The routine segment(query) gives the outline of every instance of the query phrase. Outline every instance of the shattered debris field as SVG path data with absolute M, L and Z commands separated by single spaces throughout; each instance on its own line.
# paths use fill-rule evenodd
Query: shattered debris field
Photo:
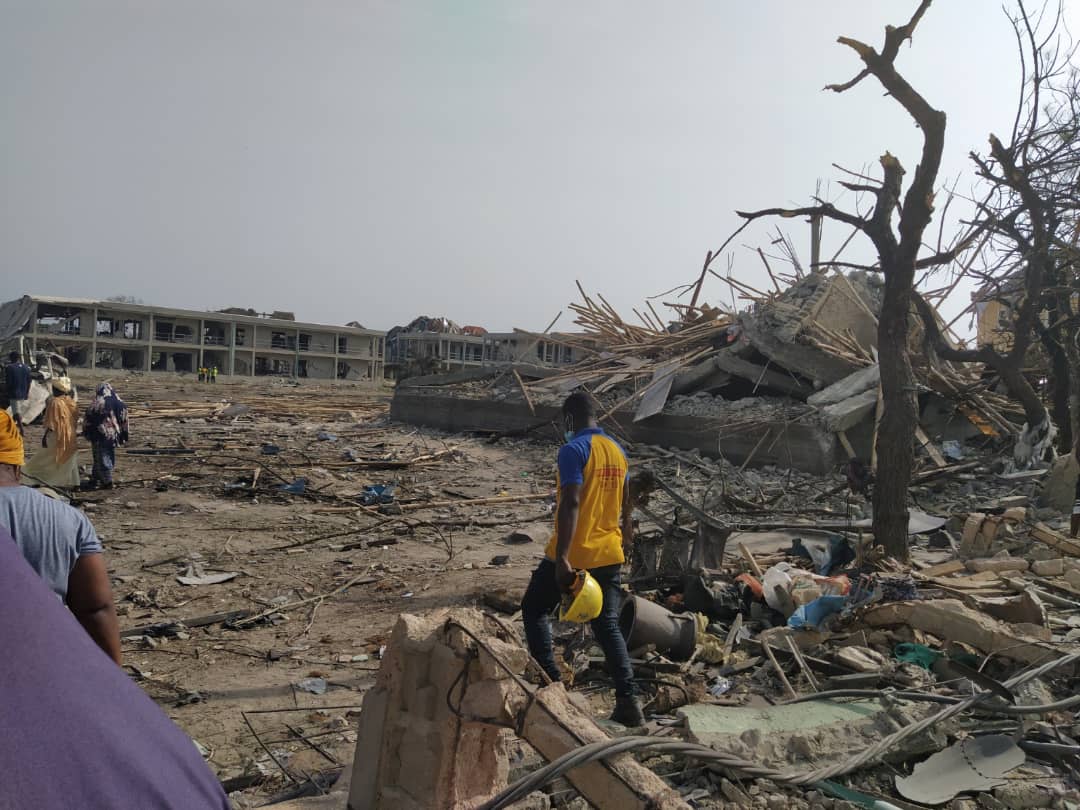
M 268 774 L 271 794 L 289 785 L 245 723 L 244 712 L 290 709 L 247 716 L 263 743 L 274 752 L 293 751 L 287 767 L 295 780 L 351 762 L 358 705 L 379 664 L 379 652 L 398 614 L 475 602 L 479 593 L 524 582 L 540 546 L 504 548 L 499 541 L 512 528 L 548 518 L 545 501 L 553 486 L 551 443 L 497 442 L 387 424 L 388 395 L 360 387 L 300 387 L 245 383 L 204 385 L 156 376 L 118 379 L 131 409 L 132 442 L 117 454 L 118 489 L 75 496 L 103 538 L 121 619 L 125 663 L 136 680 L 208 754 L 210 763 L 223 780 Z M 351 503 L 366 485 L 396 482 L 401 516 L 384 516 Z M 236 574 L 220 584 L 183 585 L 177 577 Z M 303 495 L 279 490 L 301 477 L 307 480 Z M 503 568 L 486 567 L 495 554 L 510 554 Z M 40 443 L 40 425 L 29 428 L 28 446 Z M 233 405 L 223 416 L 223 399 Z
M 391 421 L 391 389 L 261 382 L 202 384 L 178 377 L 132 375 L 115 380 L 131 411 L 132 441 L 117 454 L 118 489 L 72 494 L 102 535 L 120 615 L 126 671 L 196 742 L 239 808 L 327 792 L 340 808 L 350 780 L 369 780 L 385 798 L 400 788 L 385 763 L 410 756 L 433 762 L 433 794 L 467 763 L 416 745 L 463 734 L 450 695 L 461 685 L 461 706 L 483 703 L 486 687 L 524 699 L 519 676 L 541 685 L 521 646 L 520 597 L 552 529 L 557 425 L 499 432 L 452 433 Z M 611 807 L 622 790 L 670 790 L 668 807 L 847 807 L 871 797 L 902 807 L 934 806 L 976 790 L 999 804 L 950 804 L 955 807 L 1075 806 L 1066 774 L 1078 750 L 1072 722 L 1076 642 L 1080 634 L 1080 545 L 1063 537 L 1061 510 L 1040 505 L 1049 486 L 1046 472 L 1004 473 L 999 442 L 981 436 L 966 442 L 960 462 L 925 457 L 912 483 L 911 566 L 890 560 L 870 541 L 867 498 L 852 491 L 841 462 L 822 474 L 782 466 L 738 464 L 694 450 L 627 442 L 633 479 L 653 472 L 656 486 L 637 493 L 635 551 L 623 579 L 638 616 L 653 615 L 676 630 L 643 638 L 625 627 L 648 721 L 635 735 L 711 749 L 723 762 L 644 749 L 633 755 L 643 773 L 579 770 L 542 785 L 544 806 Z M 627 731 L 606 721 L 614 699 L 600 650 L 582 626 L 556 625 L 556 650 L 573 698 L 535 697 L 565 727 L 585 723 L 590 730 L 568 746 Z M 491 765 L 477 764 L 472 796 L 488 796 L 564 753 L 558 746 L 544 751 L 523 707 L 521 737 L 478 722 Z M 425 687 L 413 651 L 446 642 L 459 662 L 480 656 L 477 673 L 506 674 L 480 665 L 494 643 L 513 678 L 495 682 L 432 667 Z M 426 705 L 426 737 L 401 738 L 383 728 L 414 724 L 417 702 Z M 962 701 L 979 703 L 939 722 L 929 719 Z M 359 708 L 374 689 L 381 697 L 366 721 Z M 814 781 L 802 788 L 779 776 L 812 773 Z M 441 642 L 452 627 L 471 627 L 472 636 Z M 357 771 L 352 764 L 356 750 L 372 754 Z M 40 426 L 32 426 L 27 442 L 40 442 Z M 397 396 L 418 397 L 416 384 Z

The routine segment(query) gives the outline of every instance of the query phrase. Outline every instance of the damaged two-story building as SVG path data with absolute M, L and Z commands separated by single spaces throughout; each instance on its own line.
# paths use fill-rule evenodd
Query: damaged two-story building
M 297 322 L 278 312 L 276 318 L 230 311 L 204 311 L 159 307 L 136 303 L 27 295 L 0 305 L 0 344 L 5 352 L 15 349 L 28 356 L 47 351 L 65 358 L 71 368 L 174 372 L 194 372 L 201 367 L 216 367 L 222 375 L 246 377 L 281 376 L 332 380 L 382 380 L 384 373 L 385 332 L 355 327 Z

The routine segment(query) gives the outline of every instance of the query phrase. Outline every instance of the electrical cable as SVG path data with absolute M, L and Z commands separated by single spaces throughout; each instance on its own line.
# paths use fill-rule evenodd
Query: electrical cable
M 786 705 L 834 698 L 851 697 L 881 698 L 885 696 L 904 700 L 952 704 L 960 702 L 965 698 L 917 691 L 904 691 L 840 689 L 806 695 L 784 701 L 779 705 Z M 978 711 L 1015 715 L 1040 714 L 1067 709 L 1080 705 L 1080 695 L 1076 695 L 1049 704 L 1011 705 L 980 705 Z

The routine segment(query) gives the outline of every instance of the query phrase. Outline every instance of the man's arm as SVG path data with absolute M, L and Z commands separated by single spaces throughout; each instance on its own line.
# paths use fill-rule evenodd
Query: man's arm
M 99 552 L 79 556 L 69 576 L 68 583 L 67 605 L 94 642 L 119 665 L 121 661 L 121 647 L 118 622 L 109 578 L 103 555 Z
M 579 513 L 581 484 L 564 484 L 561 488 L 556 523 L 557 536 L 556 547 L 556 580 L 561 590 L 568 590 L 572 584 L 575 574 L 569 560 L 569 551 L 575 533 Z
M 621 524 L 622 542 L 624 558 L 629 560 L 633 547 L 633 508 L 634 508 L 629 478 L 624 480 L 623 489 L 623 499 L 621 517 Z

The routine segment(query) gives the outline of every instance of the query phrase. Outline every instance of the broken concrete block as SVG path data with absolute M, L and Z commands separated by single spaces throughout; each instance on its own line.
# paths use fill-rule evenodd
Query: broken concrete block
M 709 358 L 687 369 L 676 374 L 671 386 L 670 395 L 680 395 L 692 392 L 707 391 L 726 385 L 730 382 L 731 378 L 729 374 L 719 369 L 713 359 Z
M 463 810 L 477 806 L 506 787 L 509 771 L 507 726 L 521 729 L 521 736 L 550 761 L 586 743 L 608 738 L 595 722 L 572 703 L 562 685 L 556 684 L 535 693 L 532 699 L 517 677 L 525 668 L 530 656 L 515 636 L 494 620 L 470 609 L 443 609 L 425 617 L 401 615 L 391 637 L 374 688 L 364 696 L 348 806 L 376 810 Z M 596 806 L 667 810 L 689 810 L 674 791 L 628 753 L 607 762 L 580 767 L 567 776 L 573 785 Z
M 1070 453 L 1055 460 L 1045 478 L 1042 487 L 1039 498 L 1039 505 L 1053 509 L 1060 514 L 1068 514 L 1075 499 L 1077 478 L 1080 471 L 1075 454 Z
M 1065 571 L 1064 558 L 1053 558 L 1055 559 L 1041 560 L 1032 562 L 1031 569 L 1036 575 L 1054 577 L 1063 575 Z
M 790 395 L 797 398 L 803 398 L 812 392 L 812 388 L 786 372 L 774 370 L 767 365 L 760 365 L 742 358 L 729 348 L 720 351 L 713 360 L 718 369 L 733 376 L 741 378 L 756 385 Z
M 989 516 L 980 512 L 974 512 L 969 515 L 964 524 L 959 549 L 960 556 L 964 558 L 979 557 L 987 557 L 993 554 L 995 545 L 1001 535 L 1003 519 L 1001 516 Z
M 1013 627 L 965 605 L 957 600 L 943 600 L 892 603 L 871 607 L 863 616 L 863 621 L 871 627 L 894 626 L 905 626 L 931 634 L 939 638 L 967 644 L 984 653 L 997 653 L 1003 658 L 1029 664 L 1038 664 L 1062 654 L 1061 649 L 1020 633 Z
M 874 650 L 864 647 L 851 645 L 838 650 L 833 656 L 835 661 L 848 667 L 858 672 L 880 672 L 888 666 L 888 660 L 884 655 Z
M 566 777 L 594 807 L 641 810 L 690 810 L 676 791 L 668 786 L 662 779 L 627 753 L 602 762 L 594 762 L 567 772 Z M 582 745 L 606 739 L 608 735 L 590 718 L 573 705 L 562 684 L 553 684 L 537 690 L 524 715 L 521 734 L 548 762 Z
M 498 642 L 499 627 L 474 609 L 441 610 L 428 617 L 402 615 L 395 626 L 373 689 L 366 694 L 361 715 L 349 797 L 349 806 L 371 808 L 429 808 L 433 810 L 455 810 L 495 794 L 506 786 L 509 768 L 505 735 L 499 726 L 463 720 L 450 710 L 445 697 L 462 675 L 457 699 L 494 712 L 504 711 L 517 685 L 506 686 L 510 674 L 471 682 L 462 672 L 477 655 L 477 645 L 450 622 L 463 624 L 478 636 Z M 477 661 L 465 674 L 472 675 L 484 667 Z
M 867 418 L 874 412 L 877 402 L 877 390 L 873 389 L 837 403 L 832 404 L 821 409 L 821 418 L 827 429 L 834 433 L 850 429 Z
M 1034 539 L 1051 547 L 1071 557 L 1080 557 L 1080 541 L 1068 538 L 1042 523 L 1038 523 L 1030 530 L 1030 536 Z
M 879 366 L 874 365 L 855 372 L 841 380 L 813 394 L 807 398 L 807 403 L 817 408 L 821 408 L 841 402 L 869 390 L 876 391 L 880 380 L 880 373 Z
M 1026 634 L 1044 641 L 1050 641 L 1049 622 L 1045 607 L 1039 599 L 1030 590 L 1026 590 L 1014 596 L 996 597 L 973 597 L 975 603 L 982 611 L 991 616 L 1014 625 L 1025 624 Z
M 1067 583 L 1074 588 L 1080 588 L 1080 570 L 1074 569 L 1070 569 L 1065 572 L 1064 577 Z
M 931 713 L 931 708 L 899 701 L 893 709 L 885 709 L 879 701 L 856 700 L 846 703 L 814 702 L 763 707 L 736 707 L 696 704 L 683 707 L 676 713 L 686 719 L 691 739 L 701 744 L 775 768 L 804 767 L 807 760 L 822 766 L 835 762 L 842 762 L 860 753 L 875 741 L 893 732 L 900 725 L 907 725 Z M 945 731 L 935 728 L 930 735 L 915 735 L 885 757 L 890 761 L 898 761 L 941 749 L 945 740 Z
M 965 544 L 969 544 L 974 543 L 982 525 L 986 517 L 986 513 L 974 512 L 968 515 L 963 525 L 961 541 Z
M 1021 780 L 1009 781 L 1005 786 L 994 789 L 993 795 L 1011 810 L 1024 810 L 1028 808 L 1047 808 L 1053 806 L 1055 794 L 1050 788 L 1045 785 Z
M 965 564 L 968 570 L 978 573 L 983 572 L 994 572 L 1027 571 L 1030 565 L 1027 560 L 1018 558 L 995 558 L 981 558 L 968 560 Z
M 1024 506 L 1012 506 L 1004 511 L 1004 513 L 1000 516 L 1007 522 L 1012 524 L 1023 522 L 1027 517 L 1027 508 Z
M 513 530 L 503 538 L 503 542 L 510 544 L 518 544 L 531 543 L 546 544 L 553 534 L 553 523 L 540 523 L 521 527 Z

